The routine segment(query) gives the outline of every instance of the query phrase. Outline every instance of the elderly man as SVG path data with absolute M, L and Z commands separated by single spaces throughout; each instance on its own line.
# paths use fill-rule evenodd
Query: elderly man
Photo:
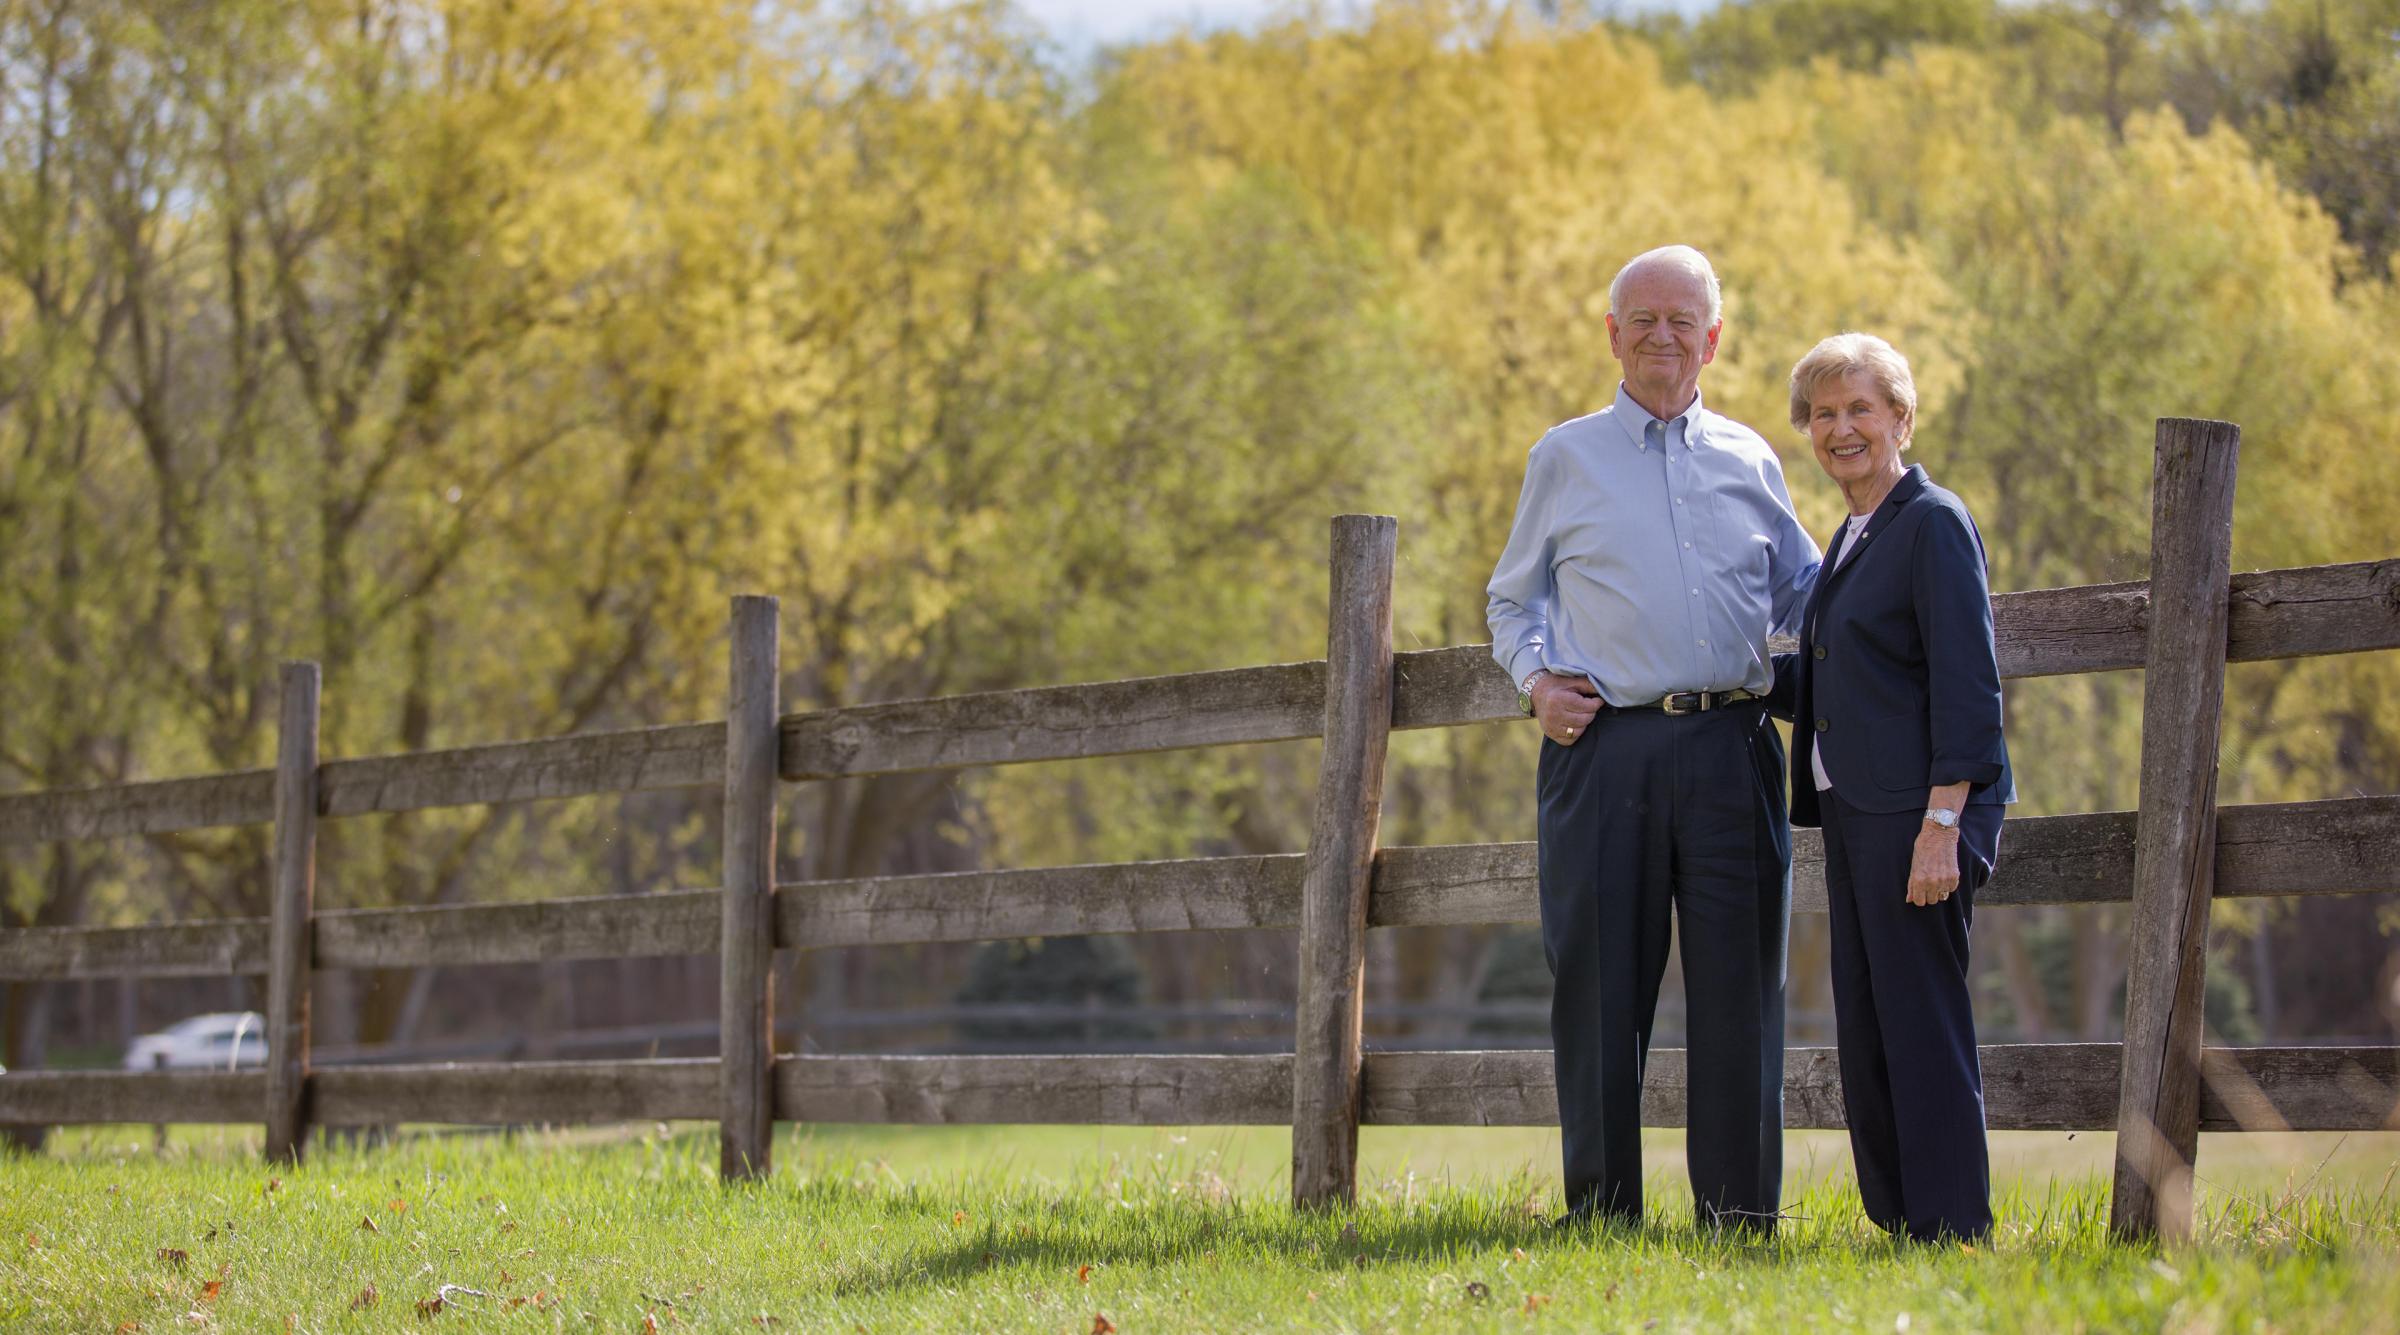
M 1514 524 L 1487 591 L 1494 652 L 1544 736 L 1537 776 L 1541 927 L 1555 984 L 1552 1023 L 1568 1223 L 1595 1218 L 1637 1221 L 1642 1213 L 1641 1089 L 1673 910 L 1679 925 L 1688 1020 L 1687 1164 L 1701 1222 L 1773 1229 L 1781 1173 L 1783 1005 L 1790 844 L 1783 790 L 1784 753 L 1763 701 L 1774 679 L 1766 638 L 1792 624 L 1816 576 L 1820 553 L 1795 518 L 1777 455 L 1755 431 L 1703 407 L 1697 384 L 1722 332 L 1720 286 L 1705 256 L 1673 245 L 1637 256 L 1611 282 L 1607 328 L 1623 377 L 1612 406 L 1553 428 L 1533 447 Z

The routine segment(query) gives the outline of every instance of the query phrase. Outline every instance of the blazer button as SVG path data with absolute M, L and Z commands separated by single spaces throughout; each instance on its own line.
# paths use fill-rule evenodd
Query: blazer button
M 1821 645 L 1813 646 L 1813 657 L 1819 660 L 1825 659 L 1827 655 L 1825 647 Z
M 1815 721 L 1815 731 L 1822 733 L 1829 730 L 1829 721 L 1821 717 Z

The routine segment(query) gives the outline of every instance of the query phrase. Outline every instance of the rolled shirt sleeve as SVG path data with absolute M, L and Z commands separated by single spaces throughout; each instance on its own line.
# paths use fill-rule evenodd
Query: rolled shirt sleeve
M 1525 479 L 1508 540 L 1487 587 L 1487 622 L 1493 638 L 1492 655 L 1513 682 L 1520 682 L 1543 665 L 1550 636 L 1549 611 L 1554 594 L 1553 566 L 1555 547 L 1550 509 L 1555 490 L 1547 481 L 1548 436 L 1529 453 Z
M 1781 635 L 1797 634 L 1810 594 L 1821 570 L 1821 553 L 1813 538 L 1801 526 L 1790 498 L 1786 480 L 1780 468 L 1765 469 L 1765 481 L 1779 508 L 1770 557 L 1770 634 Z

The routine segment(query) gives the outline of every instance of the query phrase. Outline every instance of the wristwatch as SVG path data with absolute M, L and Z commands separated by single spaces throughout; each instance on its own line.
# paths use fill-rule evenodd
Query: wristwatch
M 1959 813 L 1946 808 L 1935 807 L 1927 810 L 1923 819 L 1945 830 L 1956 830 L 1959 823 Z
M 1535 713 L 1532 695 L 1533 685 L 1547 669 L 1537 668 L 1526 676 L 1518 685 L 1517 696 L 1517 706 L 1521 714 L 1531 718 Z

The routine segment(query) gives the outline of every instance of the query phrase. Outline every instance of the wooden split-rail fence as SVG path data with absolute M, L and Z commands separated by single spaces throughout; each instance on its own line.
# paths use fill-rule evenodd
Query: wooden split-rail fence
M 1557 1117 L 1548 1053 L 1361 1050 L 1364 935 L 1377 927 L 1535 922 L 1536 850 L 1527 843 L 1381 848 L 1377 829 L 1390 731 L 1514 721 L 1514 689 L 1480 645 L 1395 654 L 1390 629 L 1396 522 L 1346 515 L 1333 521 L 1326 660 L 785 714 L 778 707 L 777 602 L 734 599 L 727 720 L 361 759 L 319 757 L 317 667 L 285 668 L 275 769 L 0 797 L 0 845 L 273 823 L 271 916 L 149 927 L 0 930 L 0 979 L 266 974 L 269 1062 L 257 1072 L 13 1072 L 0 1077 L 0 1123 L 264 1121 L 269 1155 L 298 1157 L 313 1126 L 713 1118 L 727 1180 L 766 1174 L 774 1122 L 1287 1124 L 1293 1128 L 1292 1194 L 1304 1206 L 1353 1200 L 1358 1125 L 1548 1125 Z M 2187 1231 L 2197 1130 L 2400 1128 L 2400 1047 L 2203 1047 L 2202 974 L 2210 898 L 2400 890 L 2400 796 L 2218 808 L 2215 780 L 2225 662 L 2400 648 L 2400 559 L 2229 575 L 2237 427 L 2169 418 L 2157 430 L 2151 580 L 1995 595 L 2000 668 L 2009 677 L 2146 669 L 2139 810 L 2012 820 L 1984 904 L 2132 904 L 2125 1043 L 1987 1045 L 1981 1055 L 1991 1127 L 2118 1131 L 2114 1226 L 2125 1236 Z M 1300 968 L 1294 1051 L 1259 1055 L 892 1056 L 776 1054 L 771 952 L 1052 935 L 1297 927 Z M 1317 737 L 1324 748 L 1308 853 L 775 884 L 778 784 Z M 712 953 L 723 959 L 719 1058 L 311 1068 L 308 999 L 311 970 Z M 713 891 L 370 911 L 314 911 L 315 833 L 321 818 L 683 787 L 724 791 L 723 884 Z M 1797 1047 L 1786 1057 L 1786 1126 L 1837 1128 L 1844 1118 L 1833 1050 Z M 1658 1050 L 1647 1071 L 1645 1122 L 1684 1122 L 1684 1053 Z M 1821 842 L 1796 831 L 1793 910 L 1824 912 Z

